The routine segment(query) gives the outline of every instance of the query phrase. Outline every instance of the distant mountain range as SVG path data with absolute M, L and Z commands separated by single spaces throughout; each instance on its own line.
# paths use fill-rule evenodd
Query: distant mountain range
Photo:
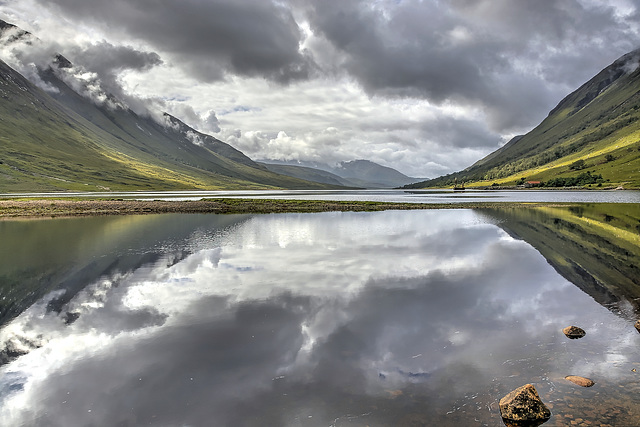
M 568 186 L 640 188 L 640 49 L 621 57 L 559 103 L 542 123 L 525 135 L 515 137 L 504 146 L 462 171 L 427 181 L 411 184 L 406 188 L 448 187 L 457 182 L 464 182 L 466 186 L 512 186 L 517 185 L 561 187 Z
M 409 177 L 392 168 L 383 166 L 367 160 L 357 160 L 339 163 L 335 168 L 325 163 L 307 162 L 289 162 L 274 160 L 263 160 L 259 162 L 272 171 L 281 174 L 308 180 L 330 184 L 336 184 L 348 187 L 371 188 L 396 188 L 408 184 L 424 180 L 424 178 L 415 178 Z

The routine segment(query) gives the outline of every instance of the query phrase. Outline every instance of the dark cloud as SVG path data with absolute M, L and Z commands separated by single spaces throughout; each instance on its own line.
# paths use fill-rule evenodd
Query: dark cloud
M 482 81 L 479 74 L 480 70 L 489 66 L 494 67 L 500 62 L 497 56 L 470 55 L 471 51 L 466 47 L 454 49 L 447 45 L 444 32 L 453 28 L 453 23 L 446 18 L 432 27 L 420 18 L 440 15 L 436 5 L 428 1 L 414 8 L 405 7 L 393 8 L 389 17 L 380 10 L 368 8 L 365 2 L 345 2 L 336 0 L 316 3 L 313 12 L 310 16 L 314 31 L 321 33 L 331 41 L 333 45 L 347 54 L 346 67 L 370 92 L 392 95 L 411 96 L 422 95 L 439 102 L 451 96 L 454 90 L 461 94 L 473 92 Z
M 132 71 L 143 72 L 163 63 L 158 53 L 142 51 L 126 45 L 117 46 L 105 41 L 82 45 L 72 44 L 66 46 L 57 41 L 47 41 L 21 29 L 11 27 L 0 33 L 0 52 L 3 58 L 8 61 L 35 84 L 45 90 L 56 93 L 60 90 L 42 80 L 42 72 L 52 67 L 57 70 L 57 75 L 76 91 L 101 105 L 109 98 L 113 99 L 111 106 L 119 105 L 123 102 L 138 112 L 146 112 L 149 103 L 145 100 L 128 95 L 122 87 L 119 79 L 123 71 Z
M 426 119 L 417 123 L 404 120 L 395 120 L 368 122 L 358 127 L 365 132 L 383 131 L 386 139 L 399 143 L 403 146 L 415 146 L 417 140 L 424 141 L 447 141 L 448 146 L 456 148 L 479 147 L 494 147 L 498 138 L 496 134 L 488 130 L 484 123 L 475 120 L 445 116 L 440 116 L 430 120 Z M 402 137 L 397 135 L 403 131 L 411 128 L 416 129 L 417 133 Z
M 501 132 L 534 124 L 560 99 L 556 84 L 560 83 L 564 92 L 581 84 L 609 62 L 633 48 L 640 39 L 625 23 L 631 20 L 617 16 L 612 8 L 586 8 L 576 0 L 557 0 L 546 2 L 453 0 L 446 2 L 429 2 L 407 1 L 378 8 L 363 0 L 310 2 L 307 11 L 313 30 L 324 37 L 343 54 L 344 68 L 357 79 L 370 94 L 406 97 L 423 97 L 437 103 L 448 101 L 479 106 L 485 110 L 492 129 Z M 586 62 L 592 67 L 584 68 L 586 58 L 596 59 Z
M 103 40 L 102 42 L 85 46 L 74 46 L 65 50 L 65 55 L 67 55 L 75 67 L 74 72 L 76 78 L 86 70 L 96 74 L 94 85 L 107 94 L 112 95 L 124 102 L 130 108 L 139 113 L 144 113 L 148 110 L 149 102 L 138 97 L 129 96 L 123 88 L 119 79 L 123 71 L 135 71 L 144 72 L 163 63 L 158 53 L 141 51 L 129 46 L 116 46 Z M 70 77 L 68 72 L 65 77 Z
M 204 2 L 196 0 L 188 0 L 177 2 L 163 2 L 161 6 L 155 0 L 142 0 L 132 1 L 118 0 L 111 2 L 68 0 L 46 1 L 47 6 L 55 5 L 67 15 L 101 26 L 104 30 L 123 31 L 127 34 L 141 39 L 171 55 L 177 65 L 183 67 L 200 80 L 213 81 L 222 79 L 228 73 L 246 76 L 263 76 L 279 82 L 286 82 L 307 77 L 312 65 L 311 58 L 299 49 L 301 33 L 296 22 L 288 9 L 272 2 L 253 0 L 219 0 Z
M 154 66 L 162 64 L 162 60 L 158 54 L 154 52 L 144 52 L 128 46 L 116 46 L 105 41 L 80 48 L 75 48 L 65 54 L 69 56 L 72 62 L 78 65 L 82 65 L 102 76 L 108 75 L 113 76 L 124 70 L 129 70 L 146 71 L 150 69 Z

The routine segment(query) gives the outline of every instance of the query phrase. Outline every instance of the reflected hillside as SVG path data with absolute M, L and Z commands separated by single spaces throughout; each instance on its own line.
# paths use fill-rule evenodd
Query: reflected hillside
M 636 311 L 640 311 L 640 204 L 581 204 L 576 206 L 517 208 L 500 208 L 482 209 L 478 211 L 500 221 L 500 226 L 513 236 L 524 240 L 537 249 L 560 274 L 590 295 L 603 306 L 628 299 Z
M 173 215 L 142 215 L 138 216 L 125 216 L 6 221 L 0 221 L 0 296 L 0 324 L 4 324 L 49 292 L 56 290 L 65 290 L 55 301 L 57 305 L 62 305 L 88 284 L 103 276 L 132 271 L 142 266 L 157 262 L 160 258 L 169 254 L 179 261 L 208 240 L 214 240 L 224 234 L 224 230 L 243 222 L 249 217 L 245 215 L 189 215 L 182 221 L 176 221 Z

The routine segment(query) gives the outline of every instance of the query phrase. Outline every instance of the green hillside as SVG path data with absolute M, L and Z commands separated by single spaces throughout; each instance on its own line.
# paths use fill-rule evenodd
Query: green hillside
M 41 71 L 40 76 L 44 82 L 57 89 L 55 93 L 42 90 L 0 60 L 0 192 L 23 192 L 73 190 L 78 191 L 115 190 L 224 189 L 262 189 L 277 188 L 300 189 L 320 189 L 337 187 L 277 174 L 260 165 L 226 143 L 192 129 L 176 118 L 165 114 L 162 121 L 138 115 L 124 106 L 96 105 L 73 90 L 57 76 L 72 64 L 59 54 L 48 69 Z M 11 25 L 0 21 L 0 31 L 16 28 Z M 30 33 L 22 32 L 15 37 L 30 37 Z
M 0 61 L 0 192 L 71 189 L 78 190 L 95 190 L 113 185 L 115 179 L 125 181 L 132 186 L 149 187 L 156 185 L 170 186 L 170 181 L 158 179 L 135 170 L 113 156 L 109 157 L 99 145 L 100 139 L 109 139 L 106 134 L 97 131 L 87 122 L 67 111 L 4 63 Z
M 150 118 L 137 116 L 130 110 L 98 107 L 78 95 L 51 74 L 47 78 L 61 90 L 55 99 L 35 86 L 0 60 L 0 192 L 77 190 L 88 191 L 109 189 L 116 190 L 287 188 L 326 188 L 326 186 L 272 173 L 229 146 L 209 136 L 197 132 L 175 118 L 166 115 L 168 126 L 162 126 Z
M 640 70 L 637 66 L 640 50 L 636 50 L 620 58 L 559 103 L 542 123 L 526 135 L 517 137 L 498 150 L 463 171 L 408 186 L 405 188 L 447 187 L 453 185 L 455 180 L 465 183 L 465 187 L 482 186 L 508 186 L 521 185 L 528 181 L 540 181 L 542 186 L 561 187 L 567 186 L 640 188 Z

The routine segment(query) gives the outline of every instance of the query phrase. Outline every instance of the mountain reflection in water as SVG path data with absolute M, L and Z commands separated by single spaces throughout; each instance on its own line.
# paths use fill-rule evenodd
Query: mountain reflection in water
M 640 390 L 636 369 L 640 369 L 640 335 L 633 329 L 633 304 L 614 290 L 604 307 L 557 272 L 533 246 L 515 237 L 503 212 L 456 210 L 243 216 L 169 215 L 130 218 L 131 224 L 107 218 L 2 223 L 4 236 L 16 236 L 33 226 L 40 233 L 63 233 L 66 227 L 84 230 L 66 243 L 69 254 L 82 254 L 80 260 L 60 254 L 39 273 L 36 262 L 19 268 L 2 264 L 5 277 L 27 276 L 32 290 L 25 297 L 37 296 L 36 303 L 7 321 L 0 332 L 6 362 L 0 369 L 0 416 L 4 425 L 118 425 L 269 426 L 500 425 L 497 401 L 511 389 L 533 382 L 554 415 L 546 425 L 565 425 L 571 417 L 614 425 L 639 423 L 632 396 Z M 581 390 L 563 378 L 571 374 L 594 378 L 596 386 Z M 569 341 L 560 330 L 573 323 L 588 331 L 585 338 Z M 25 253 L 38 237 L 10 242 L 18 253 Z M 48 277 L 46 290 L 37 289 L 38 277 Z M 135 230 L 145 230 L 139 239 L 132 237 Z
M 607 203 L 549 207 L 536 207 L 528 209 L 498 208 L 477 210 L 494 219 L 499 219 L 501 227 L 514 236 L 523 239 L 536 248 L 556 269 L 559 273 L 589 294 L 601 304 L 607 306 L 612 304 L 617 307 L 622 300 L 633 305 L 633 317 L 640 316 L 640 204 L 621 204 Z

